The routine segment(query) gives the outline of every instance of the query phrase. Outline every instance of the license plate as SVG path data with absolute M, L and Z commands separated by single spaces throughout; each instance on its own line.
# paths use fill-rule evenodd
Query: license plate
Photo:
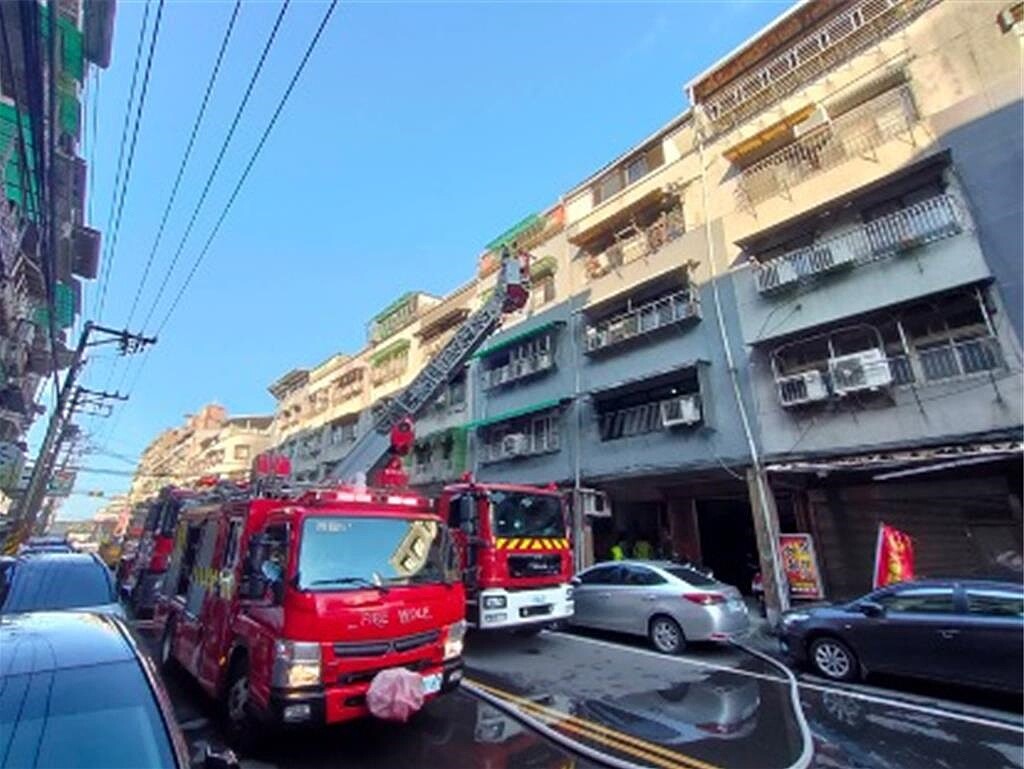
M 536 606 L 543 605 L 549 603 L 548 597 L 543 594 L 538 595 L 531 596 L 531 603 Z
M 423 693 L 427 695 L 434 694 L 440 691 L 443 678 L 443 673 L 437 673 L 435 674 L 426 675 L 422 677 Z

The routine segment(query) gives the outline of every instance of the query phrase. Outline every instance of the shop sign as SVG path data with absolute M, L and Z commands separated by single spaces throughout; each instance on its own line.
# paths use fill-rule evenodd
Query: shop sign
M 798 533 L 794 534 L 781 534 L 779 540 L 782 564 L 790 589 L 790 593 L 793 598 L 814 600 L 824 598 L 824 591 L 813 542 L 811 534 Z
M 907 533 L 886 524 L 880 522 L 876 550 L 873 583 L 875 589 L 899 582 L 914 580 L 915 564 L 914 551 L 912 539 Z

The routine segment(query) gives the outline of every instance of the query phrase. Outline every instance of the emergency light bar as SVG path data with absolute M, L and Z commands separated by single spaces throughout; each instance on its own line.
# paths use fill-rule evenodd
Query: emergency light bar
M 358 503 L 408 507 L 415 508 L 433 509 L 433 500 L 415 495 L 397 495 L 379 490 L 362 488 L 355 490 L 351 487 L 310 490 L 296 501 L 300 504 L 307 504 Z

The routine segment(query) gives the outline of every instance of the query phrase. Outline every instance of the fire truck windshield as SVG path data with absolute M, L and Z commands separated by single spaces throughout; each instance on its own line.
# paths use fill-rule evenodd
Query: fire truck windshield
M 492 490 L 490 494 L 492 509 L 494 535 L 502 537 L 564 537 L 566 532 L 560 497 L 554 495 Z
M 347 590 L 428 582 L 444 581 L 443 546 L 443 529 L 436 521 L 427 519 L 331 516 L 307 518 L 303 525 L 297 579 L 299 590 Z

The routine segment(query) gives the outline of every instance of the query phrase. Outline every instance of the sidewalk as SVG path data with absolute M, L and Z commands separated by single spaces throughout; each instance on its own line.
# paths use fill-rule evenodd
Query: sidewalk
M 747 605 L 750 622 L 750 633 L 742 639 L 743 643 L 758 651 L 781 660 L 781 656 L 777 634 L 768 622 L 767 618 L 762 616 L 759 602 L 754 598 L 746 597 L 745 601 Z

